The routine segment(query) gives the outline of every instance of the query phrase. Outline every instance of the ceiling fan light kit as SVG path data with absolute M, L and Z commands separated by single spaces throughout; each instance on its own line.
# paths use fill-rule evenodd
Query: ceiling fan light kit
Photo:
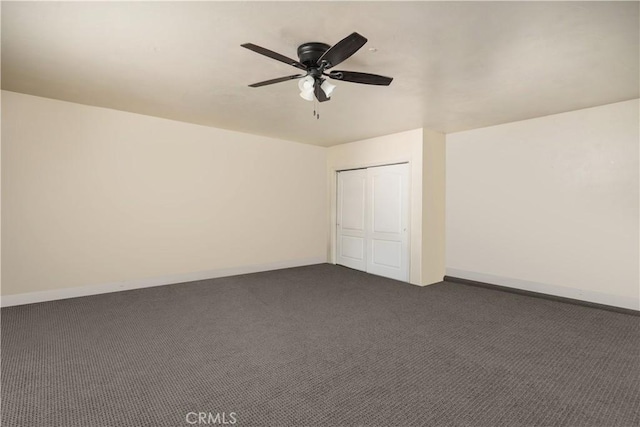
M 297 50 L 298 61 L 292 59 L 262 47 L 249 43 L 242 44 L 241 46 L 255 52 L 303 70 L 306 74 L 298 74 L 269 80 L 248 85 L 252 87 L 259 87 L 295 79 L 299 79 L 298 86 L 300 90 L 300 97 L 308 101 L 317 101 L 322 102 L 329 101 L 336 87 L 325 78 L 363 84 L 388 86 L 394 78 L 360 72 L 328 70 L 342 62 L 354 54 L 366 43 L 368 39 L 355 32 L 332 46 L 318 42 L 311 42 L 300 45 Z

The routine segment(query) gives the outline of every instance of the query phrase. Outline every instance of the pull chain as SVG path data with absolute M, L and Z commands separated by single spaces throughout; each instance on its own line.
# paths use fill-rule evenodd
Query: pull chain
M 316 119 L 319 119 L 320 115 L 319 114 L 319 104 L 317 100 L 314 95 L 314 107 L 313 114 Z

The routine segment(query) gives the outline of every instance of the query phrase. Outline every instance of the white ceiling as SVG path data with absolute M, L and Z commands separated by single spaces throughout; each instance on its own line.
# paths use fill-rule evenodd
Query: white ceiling
M 2 89 L 325 146 L 422 127 L 444 132 L 453 132 L 637 98 L 639 93 L 639 2 L 240 2 L 2 2 Z M 375 73 L 395 77 L 389 88 L 340 82 L 331 101 L 321 105 L 321 120 L 313 119 L 313 104 L 300 99 L 295 80 L 259 88 L 249 88 L 247 84 L 296 73 L 297 69 L 239 47 L 247 41 L 295 58 L 297 45 L 313 40 L 333 44 L 355 30 L 370 40 L 364 47 L 336 69 Z

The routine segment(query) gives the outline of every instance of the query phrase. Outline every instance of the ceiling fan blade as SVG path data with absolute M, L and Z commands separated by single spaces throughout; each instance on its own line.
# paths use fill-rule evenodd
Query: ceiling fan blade
M 318 61 L 318 65 L 321 65 L 324 61 L 326 64 L 325 69 L 328 69 L 342 62 L 351 56 L 356 52 L 367 42 L 366 38 L 356 32 L 353 33 L 337 43 L 326 51 Z
M 249 85 L 251 87 L 259 87 L 263 86 L 282 82 L 286 81 L 300 78 L 306 76 L 303 74 L 297 74 L 299 75 L 294 75 L 282 77 L 265 81 L 260 82 Z
M 331 98 L 327 97 L 324 91 L 321 87 L 321 83 L 322 83 L 320 79 L 316 79 L 314 85 L 314 93 L 319 102 L 323 102 L 331 100 L 329 99 Z
M 304 65 L 299 62 L 295 60 L 262 47 L 256 45 L 251 43 L 246 43 L 241 45 L 243 47 L 253 51 L 279 61 L 293 66 L 306 71 L 307 69 Z
M 393 78 L 384 76 L 366 73 L 346 71 L 339 71 L 331 71 L 328 76 L 333 79 L 356 83 L 374 85 L 379 85 L 388 86 L 392 82 Z

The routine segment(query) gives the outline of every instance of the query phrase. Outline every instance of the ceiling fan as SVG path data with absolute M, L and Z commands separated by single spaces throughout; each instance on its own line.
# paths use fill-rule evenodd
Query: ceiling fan
M 300 45 L 297 50 L 298 61 L 251 43 L 245 43 L 240 46 L 276 60 L 293 66 L 305 72 L 304 74 L 296 74 L 251 84 L 250 87 L 259 87 L 295 79 L 299 79 L 300 96 L 309 101 L 313 101 L 314 97 L 321 103 L 329 100 L 335 86 L 327 81 L 324 77 L 354 83 L 387 86 L 392 82 L 393 78 L 373 74 L 349 71 L 328 70 L 342 62 L 354 54 L 367 42 L 366 38 L 355 32 L 332 46 L 318 42 L 311 42 Z

